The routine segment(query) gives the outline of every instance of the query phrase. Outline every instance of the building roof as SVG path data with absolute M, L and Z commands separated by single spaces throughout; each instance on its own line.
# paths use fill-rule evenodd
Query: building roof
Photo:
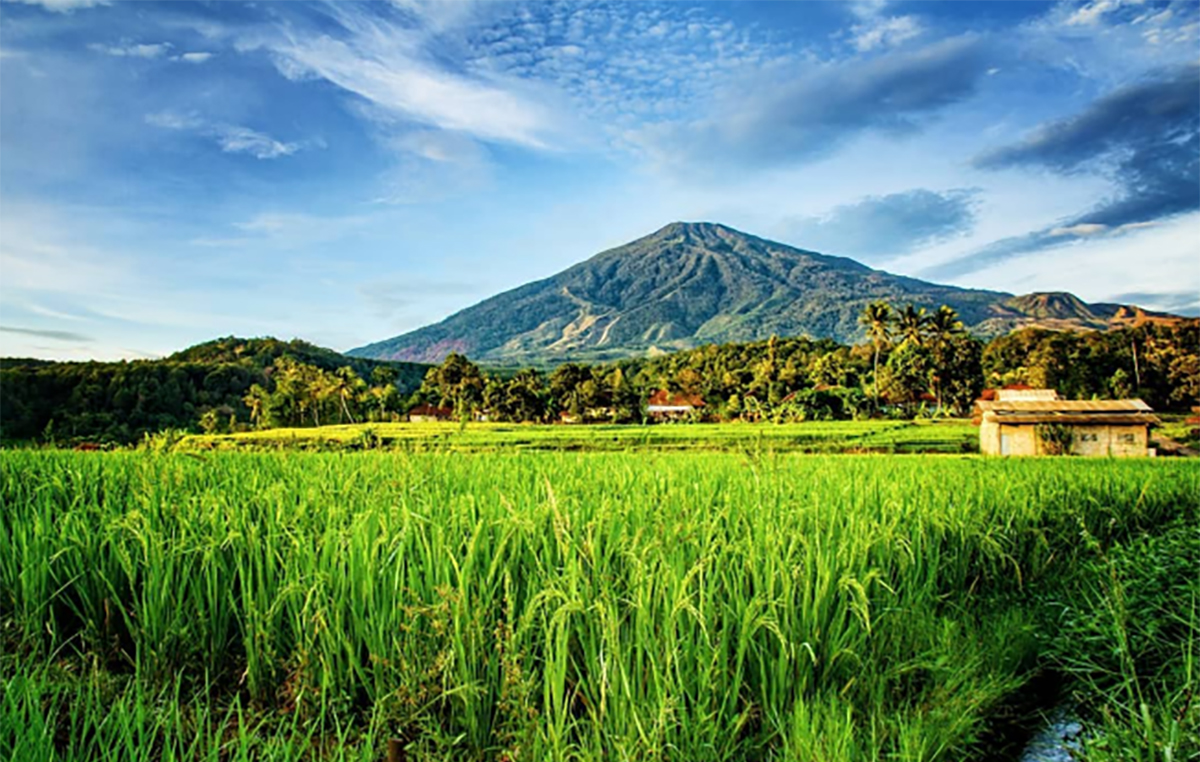
M 978 408 L 984 412 L 992 411 L 1000 415 L 1023 413 L 1125 413 L 1152 412 L 1150 406 L 1140 399 L 1126 399 L 1124 400 L 1028 400 L 982 401 L 977 402 Z
M 1009 425 L 1054 423 L 1078 425 L 1144 425 L 1161 423 L 1146 403 L 1139 399 L 1118 400 L 1036 400 L 978 401 L 977 406 L 986 421 Z
M 659 407 L 686 408 L 698 408 L 706 406 L 704 401 L 699 395 L 680 393 L 671 393 L 666 390 L 658 390 L 652 394 L 647 402 L 648 406 Z
M 1033 413 L 998 416 L 991 419 L 1002 425 L 1019 425 L 1052 423 L 1078 425 L 1155 425 L 1162 422 L 1155 416 L 1148 413 L 1122 413 L 1116 414 L 1094 413 L 1087 414 L 1055 413 Z

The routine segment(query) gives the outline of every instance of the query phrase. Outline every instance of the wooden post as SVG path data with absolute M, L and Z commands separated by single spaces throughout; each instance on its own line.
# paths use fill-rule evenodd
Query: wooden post
M 398 738 L 389 738 L 387 746 L 387 758 L 388 762 L 406 762 L 407 758 L 403 740 Z

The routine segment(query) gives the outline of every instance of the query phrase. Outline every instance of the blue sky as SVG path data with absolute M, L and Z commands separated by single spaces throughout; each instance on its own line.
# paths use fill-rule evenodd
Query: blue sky
M 1200 5 L 1195 0 L 1055 2 L 500 3 L 105 2 L 101 0 L 5 0 L 0 6 L 0 354 L 68 359 L 153 357 L 222 335 L 299 337 L 342 350 L 417 328 L 500 291 L 543 277 L 676 220 L 709 220 L 808 249 L 852 257 L 885 270 L 959 285 L 1012 291 L 1071 290 L 1090 301 L 1134 301 L 1145 306 L 1200 315 Z

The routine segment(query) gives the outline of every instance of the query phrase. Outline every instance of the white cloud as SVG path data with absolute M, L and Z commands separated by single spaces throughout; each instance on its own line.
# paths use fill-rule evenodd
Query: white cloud
M 1068 26 L 1088 26 L 1097 24 L 1105 14 L 1118 8 L 1122 4 L 1117 0 L 1097 0 L 1094 2 L 1081 6 L 1068 16 L 1064 23 Z
M 271 159 L 291 155 L 302 148 L 301 143 L 281 142 L 263 133 L 241 126 L 218 126 L 214 128 L 217 142 L 225 153 L 247 153 L 259 159 Z
M 1108 230 L 1109 226 L 1104 224 L 1086 223 L 1081 223 L 1075 225 L 1063 227 L 1055 227 L 1049 231 L 1049 235 L 1055 237 L 1064 237 L 1068 236 L 1077 237 L 1084 237 L 1102 234 Z
M 89 8 L 99 6 L 105 6 L 110 4 L 110 0 L 3 0 L 6 2 L 14 2 L 32 5 L 38 5 L 43 7 L 49 11 L 61 13 L 69 13 L 78 9 Z
M 486 141 L 510 143 L 540 149 L 548 148 L 557 129 L 554 114 L 517 84 L 489 77 L 452 72 L 435 64 L 423 51 L 424 39 L 419 31 L 347 9 L 336 9 L 333 14 L 342 27 L 341 40 L 325 34 L 300 34 L 290 31 L 283 37 L 263 43 L 276 57 L 279 71 L 290 78 L 305 76 L 322 78 L 397 116 L 416 123 L 458 132 Z
M 1055 69 L 1066 70 L 1094 83 L 1098 87 L 1112 87 L 1129 82 L 1133 74 L 1193 63 L 1196 59 L 1197 43 L 1200 39 L 1200 25 L 1197 21 L 1197 4 L 1192 0 L 1172 3 L 1171 7 L 1158 12 L 1152 7 L 1137 8 L 1142 4 L 1139 0 L 1098 0 L 1084 5 L 1061 1 L 1043 15 L 1024 23 L 1011 34 L 1022 59 Z
M 922 34 L 925 30 L 916 17 L 908 15 L 894 16 L 885 15 L 884 11 L 888 0 L 862 0 L 849 4 L 850 11 L 860 20 L 850 28 L 848 36 L 853 47 L 860 52 L 868 52 L 872 50 L 897 46 Z
M 897 16 L 893 17 L 874 19 L 866 23 L 853 25 L 851 32 L 853 45 L 859 52 L 866 52 L 879 48 L 893 47 L 918 36 L 925 30 L 914 16 Z
M 107 45 L 99 43 L 88 44 L 89 49 L 95 52 L 115 57 L 150 59 L 166 58 L 171 61 L 198 64 L 205 63 L 213 57 L 215 53 L 203 51 L 196 51 L 173 55 L 169 55 L 174 46 L 170 42 L 154 43 L 135 43 L 123 41 L 116 45 Z
M 259 159 L 272 159 L 288 156 L 307 148 L 324 146 L 323 141 L 315 140 L 296 142 L 284 142 L 249 127 L 209 122 L 193 112 L 184 114 L 169 111 L 148 114 L 145 118 L 146 123 L 163 129 L 194 132 L 214 140 L 223 152 L 230 153 L 247 153 Z
M 1096 223 L 1082 223 L 1061 227 L 1055 227 L 1049 230 L 1048 235 L 1052 237 L 1070 237 L 1083 238 L 1104 235 L 1120 235 L 1139 230 L 1155 227 L 1161 223 L 1157 221 L 1141 221 L 1114 226 Z
M 87 46 L 93 51 L 116 57 L 124 57 L 150 59 L 160 58 L 168 53 L 172 47 L 170 42 L 147 44 L 124 43 L 117 45 L 106 45 L 94 43 Z
M 959 285 L 1000 289 L 1016 293 L 1063 290 L 1070 291 L 1091 302 L 1104 302 L 1122 294 L 1138 293 L 1139 306 L 1166 309 L 1197 309 L 1200 304 L 1200 213 L 1192 213 L 1155 226 L 1118 236 L 1101 235 L 1076 239 L 1075 244 L 1038 252 L 1001 262 L 956 280 Z M 1189 292 L 1194 296 L 1192 304 L 1179 304 L 1179 294 Z M 1148 259 L 1147 252 L 1154 252 L 1152 261 Z
M 713 12 L 676 4 L 606 5 L 538 4 L 514 16 L 496 18 L 471 30 L 466 41 L 469 68 L 537 83 L 564 95 L 564 105 L 602 129 L 607 128 L 610 139 L 621 143 L 621 135 L 650 121 L 697 116 L 711 104 L 711 95 L 721 87 L 747 75 L 771 70 L 802 59 L 793 43 L 766 36 L 757 27 L 739 28 Z

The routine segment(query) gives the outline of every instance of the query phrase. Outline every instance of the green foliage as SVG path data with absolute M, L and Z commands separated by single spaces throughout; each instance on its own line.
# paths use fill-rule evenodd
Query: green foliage
M 1144 574 L 1142 539 L 1175 522 L 1192 532 L 1200 522 L 1200 472 L 1183 462 L 978 461 L 953 458 L 825 458 L 754 455 L 500 454 L 399 456 L 389 453 L 168 455 L 0 452 L 0 747 L 24 759 L 380 759 L 385 737 L 405 737 L 410 759 L 649 759 L 764 759 L 955 761 L 980 758 L 987 717 L 1036 670 L 1038 656 L 1070 659 L 1093 650 L 1119 671 L 1132 653 L 1146 689 L 1183 697 L 1178 669 L 1163 662 L 1187 643 L 1189 570 L 1196 539 L 1169 539 L 1152 558 L 1164 571 Z M 1081 611 L 1069 637 L 1047 646 L 1045 601 L 1056 595 L 1077 610 L 1076 590 L 1122 579 L 1121 618 L 1132 638 L 1123 651 L 1100 616 L 1098 632 Z M 1097 708 L 1124 702 L 1126 683 L 1107 679 L 1095 684 Z
M 1186 514 L 1158 533 L 1143 533 L 1108 548 L 1085 532 L 1090 554 L 1076 572 L 1069 599 L 1047 594 L 1046 660 L 1073 681 L 1075 698 L 1097 730 L 1086 737 L 1081 757 L 1087 762 L 1162 762 L 1193 759 L 1200 755 L 1200 664 L 1200 578 L 1195 565 L 1200 556 L 1200 524 Z
M 1049 455 L 1065 455 L 1070 453 L 1075 441 L 1075 428 L 1066 424 L 1054 423 L 1043 423 L 1034 425 L 1035 435 L 1039 441 L 1043 452 Z
M 384 389 L 400 384 L 395 393 L 383 391 L 375 406 L 384 416 L 397 410 L 400 392 L 407 393 L 418 386 L 423 367 L 351 358 L 298 341 L 284 342 L 273 339 L 227 339 L 201 344 L 163 360 L 104 363 L 61 363 L 7 359 L 0 366 L 0 397 L 3 401 L 3 413 L 0 417 L 0 440 L 52 440 L 64 444 L 87 442 L 137 443 L 145 433 L 171 428 L 223 431 L 245 426 L 257 427 L 296 422 L 294 399 L 273 398 L 278 388 L 272 376 L 279 369 L 304 376 L 304 385 L 320 378 L 330 389 L 338 409 L 328 414 L 325 419 L 363 418 L 365 412 L 350 409 L 365 390 L 355 380 L 362 368 L 369 374 L 384 368 Z
M 449 408 L 459 421 L 548 422 L 565 413 L 571 420 L 592 423 L 643 423 L 646 400 L 659 389 L 701 397 L 707 405 L 695 417 L 710 420 L 780 421 L 849 419 L 871 414 L 896 419 L 926 414 L 965 416 L 983 388 L 1019 382 L 1055 388 L 1066 398 L 1106 397 L 1116 393 L 1138 394 L 1157 409 L 1189 408 L 1200 393 L 1200 327 L 1151 327 L 1082 335 L 1031 330 L 994 340 L 985 346 L 965 333 L 955 311 L 944 306 L 927 316 L 911 304 L 898 312 L 908 325 L 898 346 L 891 346 L 893 307 L 876 302 L 861 316 L 874 337 L 872 344 L 850 347 L 801 337 L 716 345 L 605 365 L 565 363 L 546 376 L 534 368 L 488 372 L 458 353 L 426 371 L 419 387 L 404 387 L 407 366 L 372 365 L 368 381 L 350 365 L 323 367 L 282 352 L 297 344 L 252 339 L 240 355 L 237 344 L 224 339 L 180 356 L 205 360 L 233 359 L 242 364 L 196 365 L 169 361 L 85 364 L 7 361 L 0 373 L 5 415 L 0 416 L 0 438 L 73 444 L 84 442 L 135 443 L 144 433 L 169 428 L 199 429 L 206 433 L 398 420 L 408 407 L 423 403 Z M 308 352 L 324 363 L 332 358 Z M 254 364 L 273 357 L 269 366 Z
M 983 352 L 982 363 L 985 382 L 990 386 L 1017 383 L 1056 389 L 1063 398 L 1074 399 L 1105 398 L 1115 396 L 1137 396 L 1157 410 L 1185 410 L 1200 403 L 1200 322 L 1176 326 L 1144 325 L 1136 328 L 1104 332 L 1074 333 L 1029 329 L 991 340 Z

